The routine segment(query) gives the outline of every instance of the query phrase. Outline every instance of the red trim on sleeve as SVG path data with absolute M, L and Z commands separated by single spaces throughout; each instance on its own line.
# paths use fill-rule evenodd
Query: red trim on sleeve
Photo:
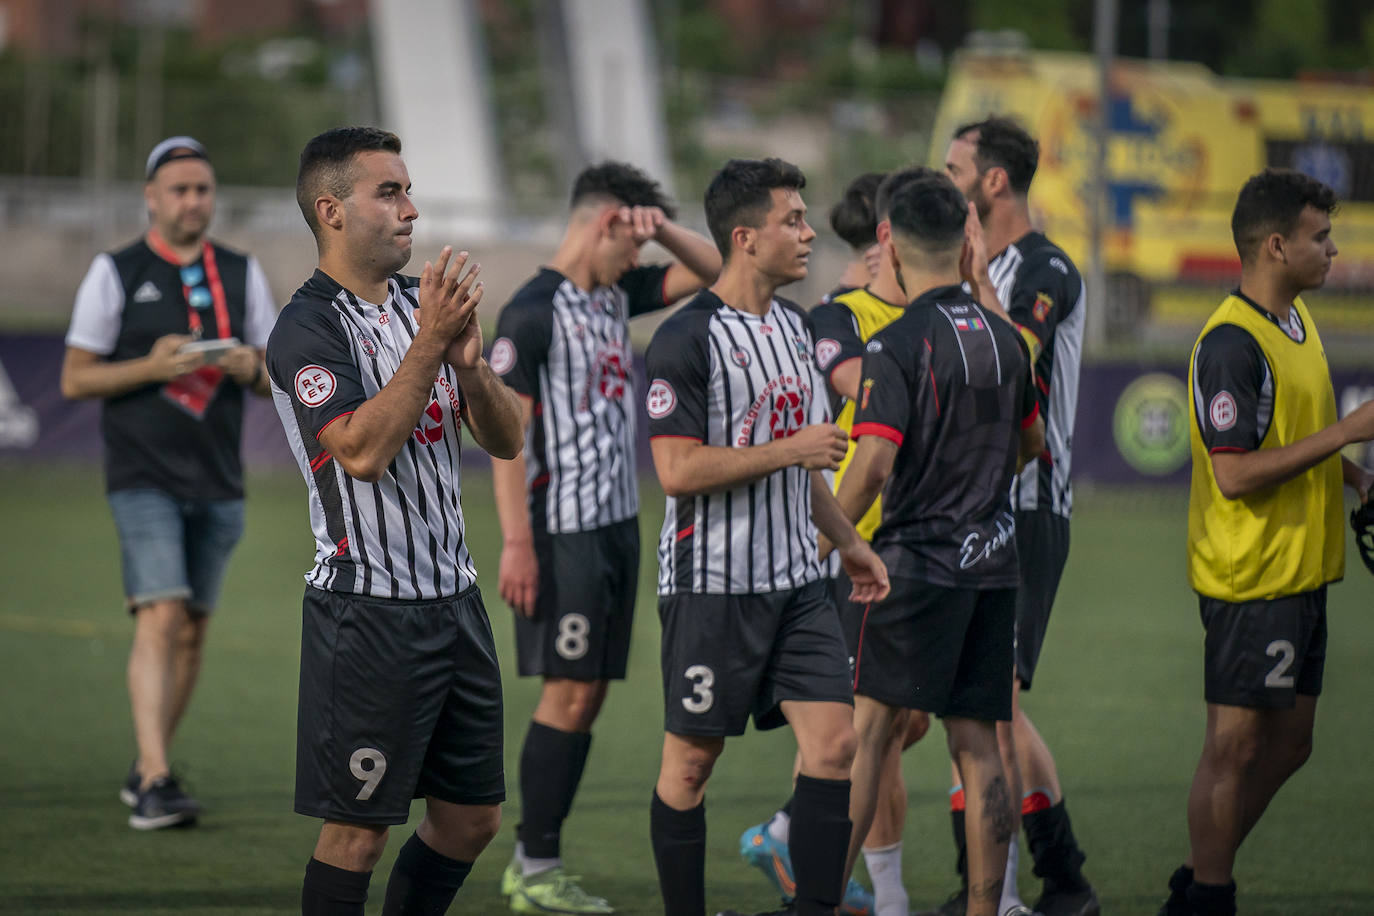
M 889 440 L 899 446 L 903 443 L 904 436 L 900 431 L 884 424 L 869 421 L 853 425 L 849 436 L 856 440 L 861 437 L 867 435 L 875 436 Z
M 535 489 L 543 486 L 547 486 L 550 480 L 550 476 L 549 473 L 543 473 L 534 478 L 531 483 L 531 489 Z
M 1209 454 L 1226 453 L 1246 453 L 1250 451 L 1250 449 L 1230 446 L 1218 446 L 1209 449 Z
M 699 437 L 682 435 L 666 434 L 662 434 L 658 435 L 652 435 L 649 437 L 651 441 L 658 439 L 686 439 L 691 441 L 702 442 L 703 440 Z
M 680 541 L 692 535 L 694 531 L 695 525 L 691 524 L 677 532 L 675 537 L 675 541 Z
M 323 452 L 311 463 L 310 468 L 312 472 L 318 471 L 322 467 L 330 461 L 332 457 L 328 451 Z
M 1023 418 L 1021 422 L 1021 428 L 1026 429 L 1030 427 L 1039 415 L 1039 403 L 1036 401 L 1030 414 Z
M 318 442 L 320 436 L 330 425 L 338 420 L 352 415 L 355 412 L 351 410 L 340 414 L 332 418 L 321 427 L 319 431 L 314 435 Z

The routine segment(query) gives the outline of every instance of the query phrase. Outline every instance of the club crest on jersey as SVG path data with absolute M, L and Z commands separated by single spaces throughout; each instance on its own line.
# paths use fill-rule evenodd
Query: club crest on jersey
M 1225 431 L 1234 427 L 1237 421 L 1237 407 L 1233 396 L 1227 390 L 1222 390 L 1213 397 L 1209 405 L 1209 415 L 1213 428 L 1218 431 Z
M 516 363 L 516 352 L 512 341 L 508 338 L 501 337 L 493 345 L 488 361 L 492 371 L 499 375 L 505 375 Z
M 875 380 L 871 378 L 863 380 L 862 387 L 863 390 L 860 405 L 860 410 L 868 408 L 871 392 L 875 384 Z
M 810 361 L 810 351 L 806 339 L 802 336 L 798 335 L 793 337 L 794 348 L 799 359 L 806 361 Z
M 840 352 L 841 348 L 839 343 L 832 339 L 824 338 L 816 342 L 815 352 L 816 362 L 819 368 L 827 369 Z
M 296 396 L 307 407 L 319 407 L 331 398 L 336 388 L 336 379 L 332 372 L 321 366 L 312 364 L 302 368 L 295 374 L 294 385 Z
M 1032 308 L 1032 313 L 1036 321 L 1044 322 L 1053 306 L 1053 299 L 1047 294 L 1043 292 L 1038 292 Z
M 743 349 L 738 347 L 733 347 L 730 352 L 731 361 L 740 368 L 747 368 L 750 364 L 751 360 L 748 352 Z
M 366 355 L 371 358 L 376 357 L 377 353 L 376 345 L 370 337 L 365 332 L 359 332 L 358 337 L 359 343 L 361 348 Z
M 646 409 L 649 417 L 656 420 L 665 418 L 673 412 L 677 405 L 676 394 L 672 387 L 665 379 L 655 379 L 649 387 L 646 396 Z
M 762 324 L 760 328 L 761 333 L 765 335 L 771 335 L 773 331 L 772 326 L 766 324 Z

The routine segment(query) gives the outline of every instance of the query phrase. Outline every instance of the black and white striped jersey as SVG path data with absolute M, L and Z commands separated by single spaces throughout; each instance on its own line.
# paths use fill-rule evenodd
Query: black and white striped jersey
M 1072 514 L 1071 467 L 1074 425 L 1078 401 L 1086 304 L 1085 283 L 1071 259 L 1040 232 L 1029 232 L 991 260 L 989 270 L 1000 300 L 1027 343 L 1033 358 L 1041 414 L 1045 421 L 1046 449 L 1040 458 L 1027 464 L 1012 486 L 1012 503 L 1017 510 L 1048 509 L 1066 518 Z
M 489 360 L 494 371 L 514 390 L 534 401 L 525 449 L 529 511 L 533 530 L 555 534 L 591 531 L 638 515 L 635 439 L 637 405 L 628 324 L 631 317 L 665 307 L 664 284 L 668 266 L 633 268 L 615 285 L 585 291 L 558 272 L 547 267 L 525 284 L 502 310 Z
M 763 317 L 733 309 L 709 291 L 704 291 L 656 331 L 646 356 L 649 384 L 646 401 L 651 437 L 685 437 L 718 447 L 751 447 L 794 434 L 802 427 L 829 420 L 825 382 L 814 366 L 814 344 L 805 314 L 791 302 L 775 299 Z M 817 533 L 811 518 L 810 471 L 790 466 L 734 490 L 680 499 L 668 497 L 659 547 L 659 593 L 751 594 L 796 588 L 827 575 L 817 559 Z
M 347 415 L 377 394 L 396 372 L 418 329 L 412 315 L 418 306 L 418 279 L 395 275 L 390 280 L 387 301 L 379 305 L 362 301 L 318 269 L 283 309 L 267 346 L 267 362 L 275 406 L 308 489 L 311 524 L 316 543 L 315 565 L 305 578 L 310 585 L 326 590 L 395 599 L 434 599 L 455 595 L 475 584 L 476 572 L 467 548 L 460 499 L 460 414 L 464 401 L 452 368 L 443 364 L 415 430 L 377 483 L 350 478 L 317 439 L 329 424 Z

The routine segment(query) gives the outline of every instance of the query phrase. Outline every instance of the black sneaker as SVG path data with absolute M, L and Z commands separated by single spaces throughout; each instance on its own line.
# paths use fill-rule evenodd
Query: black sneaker
M 1099 916 L 1101 910 L 1097 896 L 1091 886 L 1085 886 L 1080 889 L 1072 891 L 1060 889 L 1047 889 L 1035 903 L 1034 911 L 1045 916 Z
M 200 804 L 182 791 L 175 778 L 169 775 L 157 780 L 145 790 L 139 791 L 136 803 L 128 821 L 130 827 L 140 830 L 152 830 L 194 822 L 201 809 Z
M 119 800 L 131 809 L 137 805 L 139 790 L 141 786 L 141 779 L 137 767 L 137 758 L 131 764 L 125 781 L 119 791 Z
M 935 909 L 913 913 L 913 916 L 963 916 L 967 910 L 967 888 L 962 888 L 954 893 L 942 904 Z

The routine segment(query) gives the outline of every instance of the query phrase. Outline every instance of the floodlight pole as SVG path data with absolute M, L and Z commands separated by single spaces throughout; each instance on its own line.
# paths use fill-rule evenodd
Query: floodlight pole
M 1118 0 L 1095 0 L 1094 33 L 1094 48 L 1098 77 L 1098 103 L 1093 124 L 1095 139 L 1090 181 L 1089 214 L 1089 244 L 1091 259 L 1088 289 L 1092 298 L 1096 299 L 1096 308 L 1089 310 L 1086 331 L 1088 352 L 1100 353 L 1107 340 L 1106 325 L 1108 309 L 1105 259 L 1103 253 L 1104 237 L 1107 219 L 1107 161 L 1109 129 L 1110 70 L 1115 54 L 1118 14 Z

